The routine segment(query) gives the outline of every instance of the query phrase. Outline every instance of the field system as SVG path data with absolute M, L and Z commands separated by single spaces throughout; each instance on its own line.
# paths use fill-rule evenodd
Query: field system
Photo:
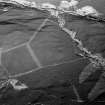
M 98 11 L 98 4 L 94 7 L 94 2 L 88 0 L 85 2 L 82 0 L 58 1 L 50 0 L 46 1 L 42 0 L 31 1 L 19 0 L 0 0 L 0 105 L 92 105 L 96 101 L 98 97 L 104 94 L 105 90 L 105 54 L 104 50 L 105 46 L 104 42 L 105 36 L 105 25 L 104 12 L 100 8 Z M 104 1 L 100 0 L 100 2 L 95 2 L 98 3 L 104 3 Z M 101 105 L 105 101 L 100 101 Z

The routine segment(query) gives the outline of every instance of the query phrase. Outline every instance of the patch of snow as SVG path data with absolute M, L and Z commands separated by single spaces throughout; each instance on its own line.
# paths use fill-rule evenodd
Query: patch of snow
M 80 1 L 74 0 L 69 1 L 71 2 L 64 0 L 62 2 L 61 0 L 59 7 L 60 9 L 64 9 L 69 10 L 71 8 L 75 9 L 73 10 L 77 9 L 77 6 L 79 2 Z
M 50 9 L 56 9 L 56 6 L 50 3 L 46 2 L 47 3 L 42 3 L 41 6 L 41 8 Z
M 36 2 L 32 2 L 25 0 L 10 0 L 10 2 L 16 2 L 23 5 L 33 7 L 37 7 L 37 6 Z
M 69 4 L 71 7 L 76 6 L 79 4 L 79 1 L 75 0 L 71 0 L 69 3 Z
M 63 0 L 62 2 L 61 0 L 59 7 L 62 9 L 69 9 L 70 7 L 69 2 L 65 0 Z
M 13 87 L 15 90 L 23 90 L 27 88 L 28 88 L 25 84 L 21 83 L 20 85 L 17 85 L 18 82 L 21 82 L 15 79 L 10 79 L 9 82 Z
M 103 14 L 101 13 L 100 13 L 95 9 L 91 6 L 87 5 L 88 6 L 85 6 L 77 10 L 76 12 L 82 15 L 86 15 L 99 16 Z

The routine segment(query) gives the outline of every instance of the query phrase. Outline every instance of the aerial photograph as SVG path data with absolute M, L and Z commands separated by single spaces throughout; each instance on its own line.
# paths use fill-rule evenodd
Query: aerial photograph
M 0 0 L 0 105 L 105 105 L 105 0 Z

